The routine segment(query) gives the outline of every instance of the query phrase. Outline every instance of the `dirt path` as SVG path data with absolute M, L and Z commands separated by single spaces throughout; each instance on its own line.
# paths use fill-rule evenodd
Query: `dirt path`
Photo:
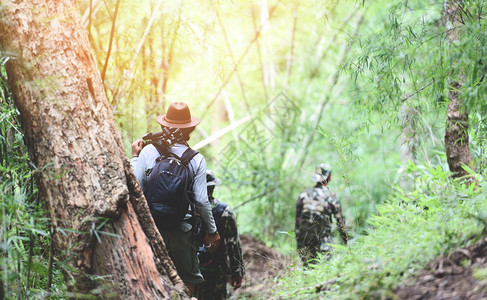
M 398 288 L 395 292 L 399 299 L 413 299 L 417 300 L 422 299 L 468 299 L 470 300 L 487 299 L 487 237 L 485 237 L 475 244 L 467 248 L 458 250 L 449 256 L 436 259 L 430 263 L 425 271 L 416 278 L 414 284 L 405 286 Z
M 246 273 L 241 288 L 231 294 L 231 299 L 265 299 L 265 293 L 272 290 L 274 283 L 274 279 L 278 276 L 284 274 L 289 260 L 286 256 L 276 251 L 250 236 L 242 235 L 240 236 L 244 261 L 246 268 Z M 232 290 L 229 287 L 229 292 Z

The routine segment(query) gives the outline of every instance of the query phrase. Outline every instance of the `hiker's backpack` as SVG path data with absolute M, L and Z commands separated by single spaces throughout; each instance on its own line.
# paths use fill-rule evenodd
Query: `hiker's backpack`
M 167 231 L 174 230 L 180 221 L 182 221 L 188 210 L 190 204 L 194 201 L 192 188 L 194 176 L 189 167 L 189 162 L 198 152 L 188 147 L 180 157 L 173 153 L 163 150 L 161 146 L 154 144 L 160 155 L 156 160 L 155 166 L 149 171 L 147 186 L 146 190 L 144 194 L 146 198 L 153 218 L 160 231 Z
M 225 233 L 226 229 L 227 228 L 224 228 L 223 212 L 227 209 L 228 205 L 228 204 L 221 202 L 218 201 L 218 205 L 216 207 L 212 208 L 212 214 L 214 218 L 215 222 L 215 224 L 219 233 Z M 220 246 L 216 249 L 214 253 L 214 257 L 224 257 L 225 248 L 224 245 L 223 237 L 221 237 L 220 244 Z
M 305 244 L 319 244 L 324 235 L 324 232 L 327 226 L 331 226 L 331 204 L 327 199 L 332 195 L 325 194 L 321 194 L 319 190 L 312 189 L 305 191 L 303 199 L 303 206 L 300 219 L 298 222 L 296 237 L 299 242 Z

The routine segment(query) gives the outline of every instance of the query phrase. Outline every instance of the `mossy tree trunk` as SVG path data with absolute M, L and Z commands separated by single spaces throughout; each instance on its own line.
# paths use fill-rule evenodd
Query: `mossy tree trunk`
M 468 114 L 464 109 L 463 105 L 464 101 L 461 97 L 461 90 L 463 86 L 460 74 L 459 78 L 451 78 L 449 82 L 449 99 L 450 101 L 447 112 L 447 121 L 445 135 L 445 144 L 447 160 L 450 170 L 455 178 L 470 178 L 469 173 L 461 166 L 465 165 L 473 169 L 472 159 L 469 147 L 469 137 L 468 133 L 469 125 Z M 447 28 L 447 38 L 450 45 L 459 41 L 459 29 L 462 25 L 461 18 L 464 4 L 462 0 L 444 0 L 444 14 L 445 24 Z
M 31 160 L 36 167 L 38 189 L 56 232 L 54 239 L 61 260 L 66 260 L 74 269 L 64 272 L 70 291 L 78 293 L 99 293 L 101 298 L 112 296 L 122 299 L 141 299 L 184 298 L 183 285 L 168 255 L 162 239 L 155 226 L 140 188 L 132 172 L 117 131 L 100 76 L 75 1 L 61 0 L 36 0 L 24 1 L 14 0 L 2 3 L 0 10 L 0 43 L 2 52 L 10 54 L 11 58 L 7 65 L 9 81 L 16 105 L 19 111 L 25 141 Z

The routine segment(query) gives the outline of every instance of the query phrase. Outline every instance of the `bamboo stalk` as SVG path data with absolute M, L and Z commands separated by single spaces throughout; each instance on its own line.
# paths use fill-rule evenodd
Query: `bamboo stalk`
M 27 300 L 28 298 L 30 288 L 30 284 L 31 270 L 33 253 L 34 243 L 34 238 L 32 232 L 30 232 L 29 235 L 29 249 L 27 267 L 26 285 L 25 298 Z
M 52 225 L 51 224 L 50 228 L 49 253 L 48 263 L 47 282 L 46 290 L 47 292 L 47 298 L 49 298 L 51 293 L 52 279 L 53 269 L 54 255 L 53 257 L 54 245 L 53 241 L 54 237 L 54 231 Z
M 0 255 L 0 257 L 4 261 L 0 262 L 0 270 L 1 274 L 3 274 L 0 278 L 0 299 L 4 299 L 4 295 L 8 292 L 8 283 L 7 285 L 9 275 L 8 272 L 8 251 L 4 251 L 5 254 Z M 6 216 L 5 208 L 2 204 L 2 226 L 0 232 L 0 242 L 3 244 L 5 240 L 7 231 Z M 2 278 L 5 278 L 5 282 L 3 282 Z M 3 266 L 5 266 L 5 270 L 4 271 Z
M 21 260 L 20 253 L 18 249 L 16 249 L 17 259 L 17 273 L 19 274 L 18 278 L 17 299 L 20 300 L 21 298 L 21 290 L 22 286 L 21 277 L 23 276 L 20 276 L 21 272 Z M 15 229 L 16 233 L 17 238 L 19 235 L 18 227 L 17 225 Z M 16 215 L 15 219 L 15 223 L 18 224 L 18 216 Z

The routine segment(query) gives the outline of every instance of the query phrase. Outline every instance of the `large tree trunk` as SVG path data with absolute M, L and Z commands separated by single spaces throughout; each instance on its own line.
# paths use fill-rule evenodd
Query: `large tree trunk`
M 71 291 L 82 293 L 93 293 L 94 288 L 104 294 L 108 292 L 102 285 L 119 298 L 128 299 L 154 299 L 184 297 L 183 284 L 177 274 L 151 217 L 146 202 L 133 174 L 123 149 L 104 90 L 75 1 L 61 0 L 42 0 L 3 2 L 0 8 L 0 41 L 3 51 L 7 51 L 13 55 L 7 66 L 9 80 L 20 115 L 24 136 L 31 160 L 36 165 L 39 192 L 56 229 L 55 242 L 59 252 L 76 268 L 65 277 Z M 97 282 L 92 279 L 90 275 L 99 275 Z
M 474 180 L 462 166 L 466 165 L 473 170 L 473 165 L 469 147 L 469 141 L 468 130 L 469 128 L 468 113 L 462 109 L 463 99 L 460 98 L 460 91 L 463 85 L 460 78 L 451 79 L 449 83 L 450 87 L 449 96 L 450 103 L 447 112 L 447 121 L 445 135 L 445 144 L 447 160 L 450 170 L 455 178 L 469 178 Z M 463 4 L 463 0 L 444 0 L 445 18 L 445 22 L 447 29 L 447 38 L 450 43 L 455 43 L 460 38 L 458 34 L 461 23 L 461 16 Z

